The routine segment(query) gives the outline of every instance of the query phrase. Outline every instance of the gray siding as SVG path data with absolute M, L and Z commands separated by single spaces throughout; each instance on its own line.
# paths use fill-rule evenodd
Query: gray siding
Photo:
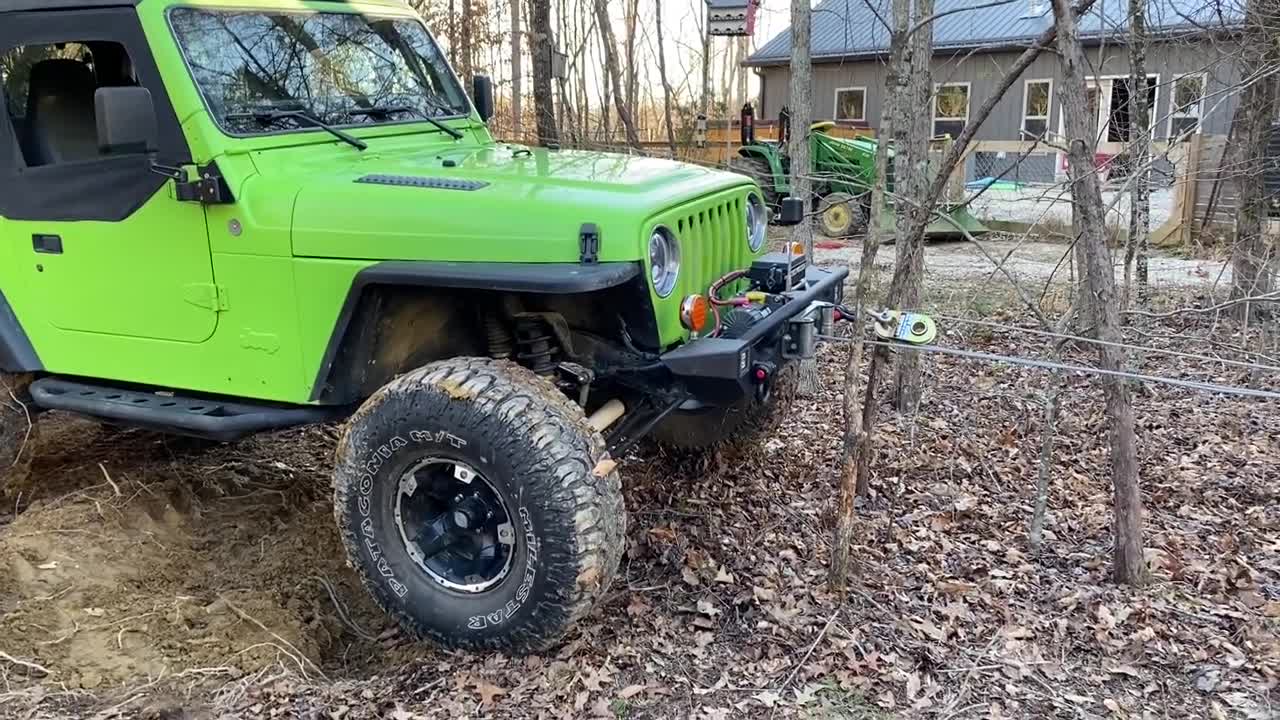
M 1186 73 L 1206 73 L 1208 98 L 1202 113 L 1202 133 L 1227 134 L 1235 104 L 1232 88 L 1239 74 L 1230 48 L 1221 44 L 1158 44 L 1148 50 L 1147 73 L 1159 76 L 1155 111 L 1157 139 L 1167 137 L 1173 78 Z M 884 90 L 885 65 L 878 59 L 814 65 L 814 119 L 827 119 L 833 117 L 835 90 L 841 87 L 865 87 L 867 91 L 866 123 L 873 128 L 879 127 Z M 1045 53 L 1038 57 L 1001 100 L 977 136 L 978 140 L 1019 140 L 1026 80 L 1053 79 L 1050 130 L 1057 131 L 1060 117 L 1058 60 L 1055 54 Z M 994 92 L 1006 69 L 1012 65 L 1020 53 L 1002 52 L 934 58 L 934 79 L 936 83 L 970 82 L 970 115 Z M 788 68 L 782 65 L 760 68 L 763 113 L 758 114 L 763 120 L 775 119 L 787 98 Z M 1124 76 L 1129 72 L 1128 53 L 1124 46 L 1088 48 L 1089 58 L 1098 76 Z M 931 113 L 931 108 L 923 108 L 922 112 Z

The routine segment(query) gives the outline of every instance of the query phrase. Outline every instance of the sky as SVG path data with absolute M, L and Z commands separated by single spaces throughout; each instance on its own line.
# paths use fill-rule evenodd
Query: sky
M 643 96 L 661 98 L 661 85 L 658 79 L 653 24 L 656 3 L 661 1 L 669 82 L 678 95 L 689 98 L 700 95 L 701 72 L 700 61 L 702 42 L 700 33 L 706 10 L 704 0 L 640 0 L 641 31 L 637 54 L 645 66 L 639 83 Z M 789 25 L 790 0 L 763 0 L 757 15 L 756 34 L 750 41 L 751 50 L 761 46 Z M 727 85 L 722 76 L 725 68 L 724 53 L 737 39 L 713 37 L 712 88 L 718 93 L 723 93 Z M 587 51 L 597 53 L 588 60 L 588 81 L 592 97 L 598 97 L 604 74 L 603 62 L 598 57 L 598 47 Z M 499 83 L 499 92 L 509 77 L 508 55 L 498 48 L 499 56 L 492 60 L 489 69 Z M 613 0 L 610 4 L 614 32 L 620 44 L 624 37 L 624 1 Z M 758 84 L 753 73 L 749 73 L 748 95 L 754 97 L 758 92 Z M 499 0 L 493 8 L 506 18 L 510 5 L 506 0 Z M 504 28 L 509 21 L 502 20 L 497 24 Z M 532 69 L 525 67 L 526 76 Z
M 699 64 L 701 43 L 700 29 L 706 9 L 703 0 L 641 0 L 642 16 L 652 19 L 654 2 L 663 2 L 663 19 L 669 68 L 669 79 L 674 86 L 687 76 L 695 85 L 701 81 Z M 751 51 L 761 46 L 789 26 L 790 0 L 762 0 L 757 16 L 755 35 L 750 40 Z M 713 87 L 723 91 L 725 84 L 720 77 L 723 66 L 719 56 L 735 39 L 713 37 Z M 614 4 L 615 20 L 615 32 L 622 28 L 621 1 Z M 759 90 L 753 74 L 749 74 L 749 95 L 754 97 Z

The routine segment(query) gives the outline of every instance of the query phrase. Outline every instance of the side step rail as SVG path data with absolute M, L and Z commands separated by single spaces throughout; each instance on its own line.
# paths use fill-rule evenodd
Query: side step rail
M 343 408 L 259 404 L 182 396 L 170 393 L 124 389 L 46 376 L 30 386 L 30 393 L 35 404 L 42 408 L 69 411 L 132 426 L 225 442 L 232 441 L 257 432 L 332 420 L 344 415 Z

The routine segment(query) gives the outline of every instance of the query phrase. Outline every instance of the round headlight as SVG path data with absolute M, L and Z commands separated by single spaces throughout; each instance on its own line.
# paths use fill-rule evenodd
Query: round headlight
M 749 247 L 752 252 L 759 252 L 766 242 L 769 217 L 768 211 L 760 197 L 754 193 L 748 196 L 746 207 L 746 216 L 747 236 Z
M 680 266 L 680 249 L 678 241 L 670 230 L 664 227 L 658 227 L 653 232 L 649 241 L 649 252 L 651 279 L 655 292 L 661 297 L 668 297 L 675 288 Z

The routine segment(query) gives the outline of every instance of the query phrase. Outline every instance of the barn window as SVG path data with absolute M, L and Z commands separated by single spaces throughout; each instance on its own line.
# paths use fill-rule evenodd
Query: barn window
M 1170 138 L 1175 139 L 1197 133 L 1199 130 L 1205 96 L 1206 83 L 1204 74 L 1193 74 L 1175 78 L 1173 93 L 1173 108 L 1171 113 Z
M 1045 137 L 1048 128 L 1052 91 L 1052 80 L 1027 80 L 1024 86 L 1024 102 L 1022 127 L 1023 139 L 1033 138 L 1040 139 Z
M 963 130 L 969 117 L 970 83 L 955 83 L 938 86 L 935 92 L 933 107 L 933 137 L 948 135 L 955 139 Z
M 838 88 L 835 92 L 835 110 L 834 119 L 846 121 L 865 121 L 866 87 L 848 87 L 846 88 Z

